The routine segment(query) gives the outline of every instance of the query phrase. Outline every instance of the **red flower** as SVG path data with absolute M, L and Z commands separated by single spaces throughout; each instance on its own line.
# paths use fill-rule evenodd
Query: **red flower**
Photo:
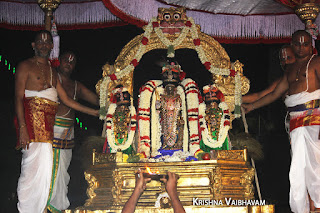
M 234 77 L 236 73 L 236 71 L 234 70 L 230 70 L 230 76 Z
M 207 70 L 210 70 L 211 66 L 211 63 L 209 62 L 205 62 L 204 65 Z
M 150 144 L 146 142 L 144 142 L 144 145 L 148 147 L 150 147 Z
M 117 80 L 117 76 L 114 74 L 108 75 L 110 78 L 110 79 L 114 81 L 115 80 Z
M 159 27 L 159 23 L 157 22 L 152 22 L 153 28 Z
M 224 126 L 230 126 L 230 120 L 229 122 L 228 120 L 224 122 Z
M 148 38 L 147 37 L 143 37 L 141 41 L 141 42 L 143 45 L 147 45 L 148 43 Z
M 138 59 L 133 59 L 131 62 L 131 64 L 135 67 L 140 63 L 136 60 Z
M 225 110 L 222 112 L 226 113 L 229 113 L 229 110 Z
M 59 59 L 56 58 L 51 60 L 49 58 L 50 63 L 53 68 L 56 68 L 60 66 L 60 62 Z
M 180 72 L 179 77 L 180 81 L 181 81 L 186 77 L 186 73 L 184 72 Z
M 185 25 L 188 27 L 191 27 L 192 25 L 193 24 L 189 21 L 187 21 Z
M 110 96 L 110 102 L 115 103 L 116 103 L 117 99 L 116 101 L 116 96 L 112 94 Z
M 198 97 L 199 103 L 202 103 L 203 101 L 203 99 L 201 95 L 200 94 L 199 92 Z
M 224 101 L 224 97 L 223 93 L 219 90 L 216 92 L 216 96 L 219 100 Z
M 193 42 L 195 46 L 199 46 L 200 44 L 200 39 L 198 38 L 199 39 L 194 39 Z

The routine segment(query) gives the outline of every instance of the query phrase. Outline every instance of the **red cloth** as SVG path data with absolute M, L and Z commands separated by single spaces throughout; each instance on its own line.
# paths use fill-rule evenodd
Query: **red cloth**
M 33 97 L 31 98 L 24 98 L 24 110 L 26 126 L 29 136 L 30 142 L 44 142 L 53 143 L 53 130 L 58 103 L 43 98 Z M 19 126 L 16 118 L 15 121 L 17 136 L 17 140 L 16 149 L 21 148 L 19 137 Z

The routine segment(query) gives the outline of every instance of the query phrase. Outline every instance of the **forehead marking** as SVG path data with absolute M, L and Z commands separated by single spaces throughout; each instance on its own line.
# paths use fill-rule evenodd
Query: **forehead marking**
M 284 47 L 281 51 L 281 55 L 282 57 L 280 58 L 287 60 L 287 49 L 285 48 Z
M 48 37 L 47 33 L 42 33 L 41 35 L 41 39 L 44 41 L 45 41 L 49 38 Z
M 299 43 L 301 44 L 305 42 L 305 36 L 303 35 L 299 37 Z
M 74 56 L 70 54 L 68 58 L 68 62 L 72 62 L 74 60 Z

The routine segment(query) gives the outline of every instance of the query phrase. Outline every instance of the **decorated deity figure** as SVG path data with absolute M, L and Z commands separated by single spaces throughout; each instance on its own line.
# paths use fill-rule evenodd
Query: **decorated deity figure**
M 190 79 L 184 79 L 184 73 L 178 63 L 174 62 L 166 62 L 162 69 L 162 80 L 153 80 L 149 81 L 140 89 L 139 108 L 139 131 L 140 137 L 139 152 L 144 154 L 146 158 L 154 157 L 160 153 L 163 154 L 162 150 L 183 150 L 184 152 L 188 152 L 192 155 L 199 150 L 199 130 L 198 126 L 199 122 L 198 115 L 200 94 L 196 83 Z
M 204 103 L 202 103 L 199 109 L 200 117 L 201 133 L 202 139 L 200 143 L 200 147 L 204 152 L 208 152 L 213 149 L 220 150 L 229 150 L 230 148 L 228 141 L 227 135 L 230 128 L 230 116 L 228 106 L 225 102 L 223 93 L 215 87 L 211 85 L 206 85 L 208 86 L 203 87 L 203 91 Z
M 106 140 L 103 149 L 103 153 L 114 153 L 120 151 L 126 154 L 131 154 L 133 150 L 132 145 L 135 137 L 136 123 L 136 112 L 135 108 L 132 103 L 131 95 L 129 93 L 127 88 L 122 86 L 118 84 L 112 92 L 110 98 L 111 104 L 109 105 L 106 117 Z
M 161 135 L 162 149 L 182 149 L 183 135 L 183 129 L 184 121 L 182 115 L 182 102 L 179 94 L 177 94 L 176 85 L 171 83 L 165 85 L 164 94 L 161 94 L 160 99 L 156 103 L 156 109 L 159 110 L 160 118 L 161 130 Z M 167 76 L 173 75 L 171 73 Z M 173 72 L 170 70 L 167 72 Z

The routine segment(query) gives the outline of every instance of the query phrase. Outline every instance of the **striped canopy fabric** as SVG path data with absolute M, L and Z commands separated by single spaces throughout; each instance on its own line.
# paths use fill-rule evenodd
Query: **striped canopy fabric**
M 59 30 L 86 29 L 100 28 L 128 24 L 133 24 L 141 27 L 148 23 L 151 18 L 157 16 L 159 7 L 178 7 L 182 6 L 187 8 L 187 16 L 192 17 L 195 21 L 195 23 L 200 25 L 202 31 L 222 41 L 234 43 L 241 43 L 241 41 L 270 43 L 287 41 L 293 32 L 300 29 L 304 29 L 304 25 L 294 13 L 292 8 L 286 6 L 274 0 L 217 0 L 213 1 L 201 0 L 94 0 L 63 0 L 58 8 L 53 14 Z M 35 0 L 2 0 L 0 3 L 0 27 L 21 30 L 37 30 L 44 27 L 44 14 Z M 316 22 L 319 26 L 319 18 Z

